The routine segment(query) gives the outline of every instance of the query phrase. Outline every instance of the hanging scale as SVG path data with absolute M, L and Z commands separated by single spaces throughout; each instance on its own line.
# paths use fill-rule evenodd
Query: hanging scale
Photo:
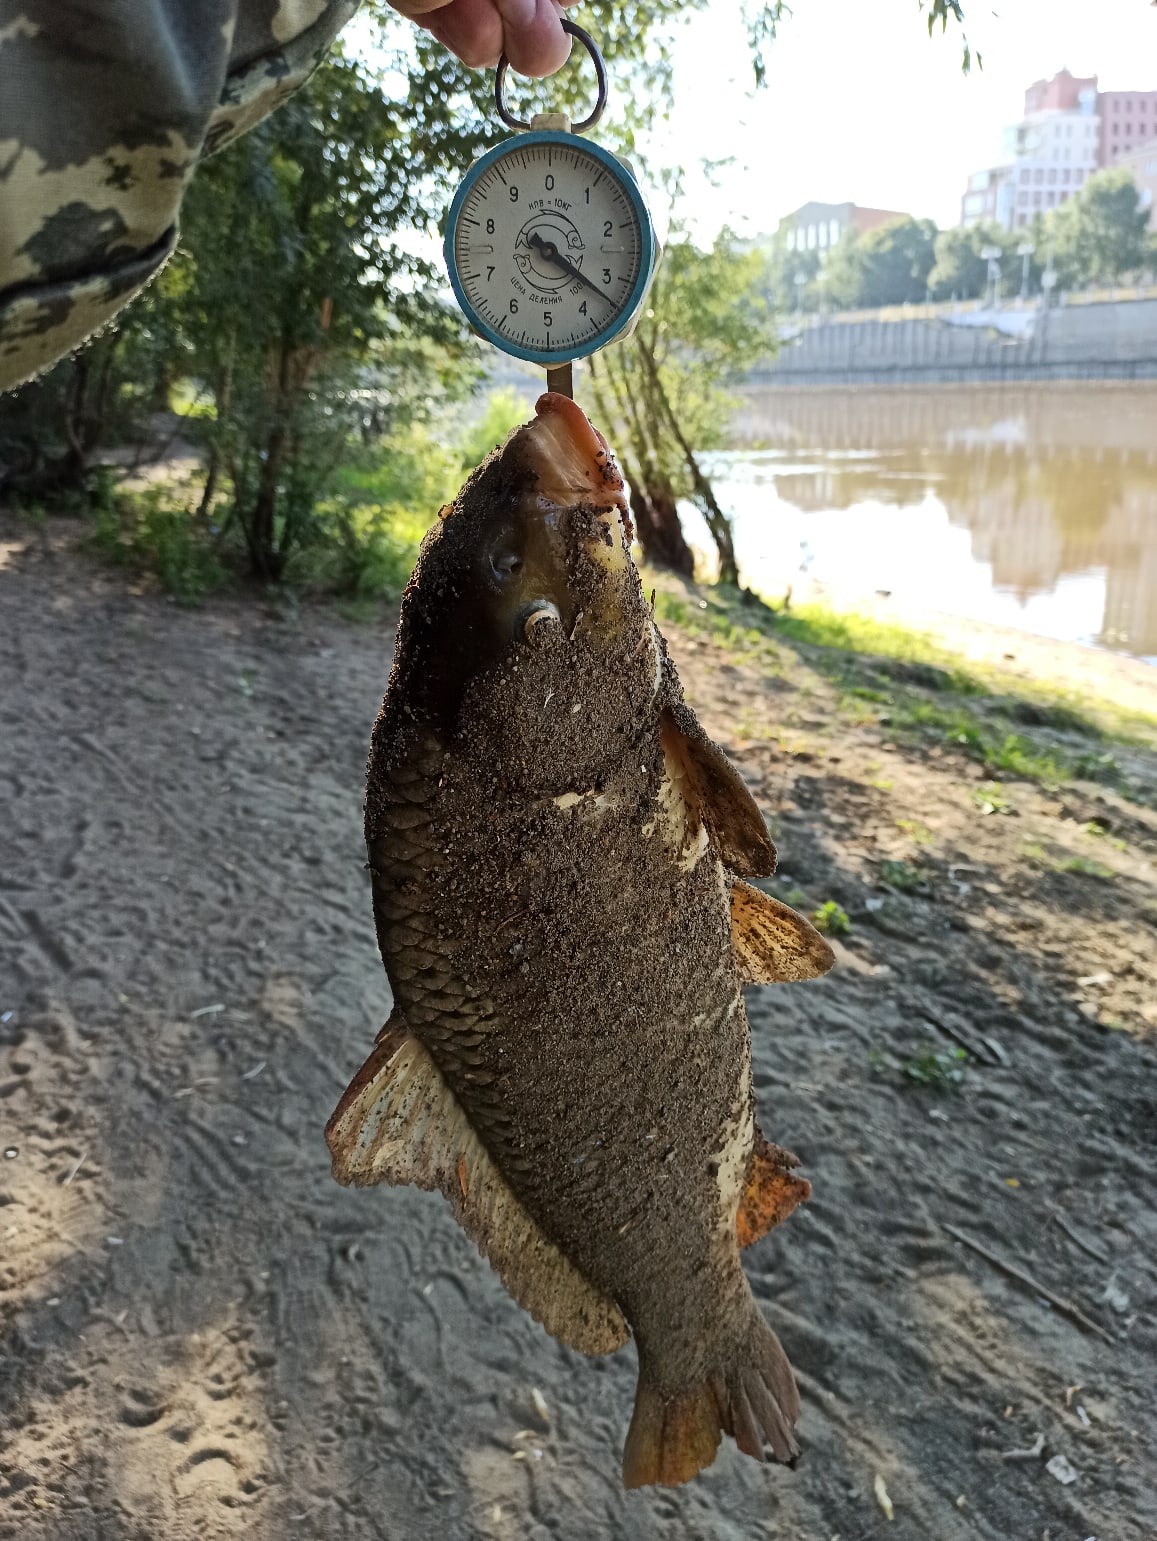
M 508 63 L 504 55 L 496 72 L 495 95 L 498 117 L 518 134 L 483 154 L 469 169 L 450 207 L 444 249 L 449 276 L 458 302 L 475 332 L 504 352 L 546 367 L 548 389 L 572 396 L 572 361 L 592 354 L 628 332 L 642 304 L 654 272 L 658 249 L 650 216 L 631 168 L 607 150 L 578 137 L 597 123 L 608 101 L 605 65 L 592 37 L 565 17 L 562 26 L 587 49 L 596 70 L 599 97 L 589 117 L 572 126 L 566 114 L 542 113 L 527 123 L 514 118 L 503 99 Z

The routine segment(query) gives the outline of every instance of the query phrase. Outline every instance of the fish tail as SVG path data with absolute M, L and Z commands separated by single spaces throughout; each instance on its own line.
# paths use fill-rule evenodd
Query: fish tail
M 744 1330 L 702 1379 L 671 1392 L 665 1390 L 641 1348 L 639 1380 L 633 1414 L 624 1449 L 623 1478 L 625 1488 L 656 1484 L 672 1486 L 685 1482 L 713 1461 L 723 1432 L 733 1436 L 740 1450 L 762 1462 L 768 1445 L 775 1460 L 791 1464 L 800 1453 L 792 1430 L 801 1410 L 793 1371 L 782 1347 L 752 1300 L 749 1319 Z

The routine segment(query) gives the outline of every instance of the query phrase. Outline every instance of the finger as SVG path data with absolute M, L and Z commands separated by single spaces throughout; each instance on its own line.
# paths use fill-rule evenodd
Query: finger
M 570 54 L 572 40 L 562 29 L 561 21 L 562 9 L 556 0 L 494 0 L 497 10 L 502 19 L 505 51 L 513 69 L 524 76 L 540 77 L 552 74 L 563 66 Z
M 503 33 L 502 22 L 492 0 L 450 0 L 431 15 L 418 17 L 419 22 L 469 67 L 496 67 L 503 49 Z

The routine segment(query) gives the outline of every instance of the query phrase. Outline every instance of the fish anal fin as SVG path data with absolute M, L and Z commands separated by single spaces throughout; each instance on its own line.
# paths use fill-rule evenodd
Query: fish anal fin
M 756 1127 L 746 1182 L 736 1218 L 736 1236 L 740 1249 L 749 1246 L 787 1218 L 799 1204 L 811 1197 L 811 1183 L 794 1173 L 800 1162 L 793 1154 L 767 1141 Z
M 626 1341 L 630 1333 L 617 1306 L 583 1276 L 538 1226 L 505 1181 L 428 1051 L 395 1013 L 342 1097 L 325 1130 L 335 1179 L 344 1185 L 409 1184 L 444 1193 L 462 1227 L 486 1257 L 513 1298 L 553 1336 L 588 1355 L 612 1352 Z
M 830 970 L 836 958 L 827 941 L 805 917 L 773 897 L 738 879 L 733 885 L 731 899 L 732 937 L 737 969 L 742 983 L 770 983 L 803 981 L 821 976 Z
M 720 857 L 733 871 L 748 876 L 767 876 L 775 870 L 776 851 L 759 808 L 739 773 L 718 746 L 706 734 L 692 712 L 682 702 L 666 708 L 661 726 L 661 741 L 667 760 L 680 766 L 686 794 L 694 799 L 696 813 L 705 822 Z

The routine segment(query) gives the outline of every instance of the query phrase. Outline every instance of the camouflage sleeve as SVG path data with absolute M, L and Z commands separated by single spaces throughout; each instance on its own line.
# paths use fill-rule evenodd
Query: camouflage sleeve
M 306 80 L 360 0 L 0 0 L 0 391 L 13 388 L 76 347 L 103 325 L 161 268 L 175 246 L 181 193 L 198 161 L 255 124 Z

